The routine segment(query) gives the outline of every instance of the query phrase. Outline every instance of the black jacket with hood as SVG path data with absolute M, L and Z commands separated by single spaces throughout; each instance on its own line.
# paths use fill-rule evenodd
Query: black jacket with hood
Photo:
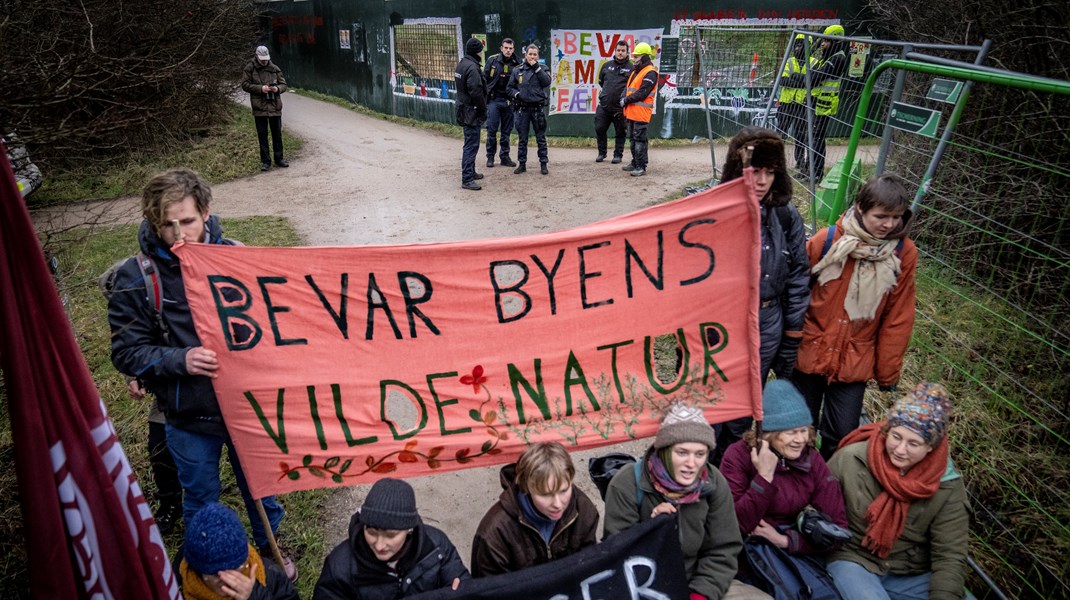
M 603 64 L 599 72 L 598 81 L 601 91 L 598 98 L 599 104 L 603 109 L 615 112 L 622 112 L 620 101 L 624 94 L 628 78 L 632 72 L 634 64 L 626 58 L 622 63 L 613 58 Z
M 454 546 L 441 530 L 422 523 L 414 529 L 394 569 L 376 558 L 364 538 L 363 525 L 358 511 L 351 519 L 348 538 L 333 549 L 326 559 L 312 596 L 313 600 L 392 600 L 450 586 L 455 578 L 465 580 L 471 578 Z
M 577 487 L 573 486 L 572 497 L 562 516 L 558 521 L 547 543 L 537 529 L 522 512 L 518 497 L 519 489 L 515 481 L 516 463 L 504 466 L 500 472 L 500 480 L 503 490 L 497 503 L 491 507 L 481 520 L 474 537 L 471 563 L 473 575 L 479 577 L 517 571 L 524 568 L 549 562 L 572 554 L 597 542 L 598 510 L 589 498 Z
M 164 334 L 157 324 L 154 307 L 147 300 L 145 282 L 135 256 L 129 259 L 117 270 L 109 303 L 108 318 L 112 336 L 112 362 L 119 372 L 139 378 L 155 396 L 169 423 L 182 429 L 204 434 L 225 435 L 226 430 L 210 377 L 188 375 L 185 359 L 189 349 L 202 345 L 195 330 L 186 295 L 178 259 L 158 236 L 147 220 L 143 220 L 138 235 L 139 246 L 142 252 L 153 260 L 158 273 L 163 298 L 161 312 L 169 334 L 169 341 L 165 341 Z M 234 241 L 223 238 L 218 218 L 212 215 L 206 223 L 206 243 L 236 245 Z
M 481 126 L 486 119 L 487 111 L 486 84 L 480 62 L 479 54 L 482 50 L 482 42 L 475 38 L 470 38 L 465 45 L 466 54 L 459 62 L 455 71 L 456 101 L 456 116 L 458 124 L 464 126 Z

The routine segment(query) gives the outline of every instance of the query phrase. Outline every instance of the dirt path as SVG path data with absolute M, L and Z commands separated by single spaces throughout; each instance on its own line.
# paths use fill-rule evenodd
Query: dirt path
M 287 94 L 284 122 L 287 128 L 307 141 L 300 155 L 291 157 L 291 167 L 213 186 L 215 213 L 230 217 L 270 214 L 288 217 L 309 245 L 411 244 L 522 235 L 564 229 L 627 213 L 651 205 L 691 183 L 710 177 L 710 153 L 707 144 L 651 150 L 648 176 L 631 178 L 616 165 L 594 163 L 595 149 L 550 149 L 549 176 L 541 176 L 537 170 L 517 176 L 504 167 L 485 168 L 482 148 L 476 168 L 485 175 L 481 192 L 460 189 L 460 140 L 363 116 L 331 104 Z M 467 563 L 473 534 L 479 520 L 500 493 L 497 467 L 465 470 L 412 480 L 424 519 L 446 531 Z M 133 220 L 138 214 L 136 197 L 34 214 L 38 225 L 87 222 L 114 223 Z M 368 486 L 356 486 L 340 493 L 325 518 L 328 542 L 333 545 L 345 537 L 349 518 L 366 494 Z M 576 453 L 577 481 L 600 507 L 598 496 L 586 473 L 587 458 L 611 450 L 607 449 Z M 618 449 L 638 454 L 647 443 L 637 442 Z M 724 147 L 717 147 L 717 161 L 724 161 Z

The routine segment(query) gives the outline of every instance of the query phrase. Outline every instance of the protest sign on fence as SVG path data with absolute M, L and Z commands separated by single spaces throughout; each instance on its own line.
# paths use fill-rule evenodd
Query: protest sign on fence
M 663 515 L 657 518 L 641 522 L 567 558 L 510 573 L 463 581 L 457 591 L 447 588 L 413 596 L 411 600 L 498 600 L 502 598 L 523 598 L 527 600 L 588 600 L 596 598 L 665 600 L 687 598 L 690 593 L 679 536 L 678 522 L 673 515 Z
M 426 245 L 304 248 L 263 248 L 189 244 L 176 246 L 196 327 L 203 344 L 219 354 L 220 369 L 213 385 L 254 496 L 373 481 L 388 473 L 400 478 L 513 461 L 530 441 L 557 440 L 576 450 L 653 435 L 666 405 L 681 398 L 702 405 L 712 422 L 759 413 L 757 312 L 759 260 L 758 205 L 741 179 L 689 197 L 590 225 L 533 236 Z M 683 359 L 676 372 L 657 373 L 655 341 L 672 335 Z
M 598 81 L 598 75 L 603 64 L 612 59 L 617 42 L 623 40 L 629 44 L 629 54 L 639 42 L 647 42 L 655 51 L 653 62 L 655 70 L 659 69 L 661 39 L 663 28 L 634 30 L 551 30 L 550 66 L 551 82 L 549 115 L 594 113 L 598 105 L 598 96 L 601 90 Z

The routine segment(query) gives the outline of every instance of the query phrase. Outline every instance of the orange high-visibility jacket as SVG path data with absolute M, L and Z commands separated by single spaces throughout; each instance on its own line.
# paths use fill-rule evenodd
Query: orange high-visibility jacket
M 653 111 L 657 87 L 656 82 L 648 96 L 642 101 L 626 104 L 623 109 L 625 117 L 630 120 L 649 123 Z M 637 71 L 633 71 L 628 80 L 625 93 L 627 97 L 638 91 L 642 84 L 643 79 L 647 73 L 653 71 L 653 65 L 649 65 Z

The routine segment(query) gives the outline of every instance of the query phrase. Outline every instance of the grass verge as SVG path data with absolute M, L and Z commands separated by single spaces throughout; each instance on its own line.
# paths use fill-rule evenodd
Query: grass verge
M 112 367 L 110 359 L 110 333 L 106 318 L 107 305 L 96 284 L 96 277 L 117 260 L 136 253 L 136 224 L 92 231 L 88 237 L 83 230 L 73 232 L 57 244 L 62 271 L 61 288 L 69 295 L 72 324 L 87 365 L 105 403 L 124 449 L 151 505 L 156 491 L 151 479 L 146 447 L 148 402 L 131 399 L 126 393 L 124 378 Z M 310 598 L 324 557 L 329 549 L 325 544 L 321 517 L 332 492 L 324 490 L 288 494 L 281 498 L 288 514 L 281 527 L 280 536 L 284 544 L 294 555 L 302 575 L 298 586 L 301 597 Z M 0 477 L 0 555 L 5 557 L 0 563 L 0 598 L 11 599 L 29 598 L 28 579 L 18 488 L 14 470 L 8 468 Z M 301 240 L 287 221 L 278 217 L 253 217 L 238 220 L 224 219 L 223 223 L 227 236 L 253 245 L 290 246 L 301 245 Z M 0 460 L 13 465 L 14 454 L 6 399 L 0 397 Z M 245 519 L 243 505 L 228 467 L 224 472 L 223 501 L 235 509 Z M 175 556 L 181 544 L 181 532 L 176 532 L 164 539 L 171 557 Z
M 228 122 L 191 139 L 185 144 L 163 147 L 154 155 L 134 155 L 108 163 L 46 173 L 41 188 L 27 199 L 31 207 L 120 197 L 140 194 L 145 183 L 156 172 L 179 166 L 189 167 L 199 172 L 212 184 L 253 175 L 259 172 L 258 143 L 253 116 L 248 106 L 234 104 L 231 109 L 232 118 Z M 292 157 L 298 154 L 303 144 L 301 139 L 290 134 L 284 128 L 283 137 L 287 156 Z

